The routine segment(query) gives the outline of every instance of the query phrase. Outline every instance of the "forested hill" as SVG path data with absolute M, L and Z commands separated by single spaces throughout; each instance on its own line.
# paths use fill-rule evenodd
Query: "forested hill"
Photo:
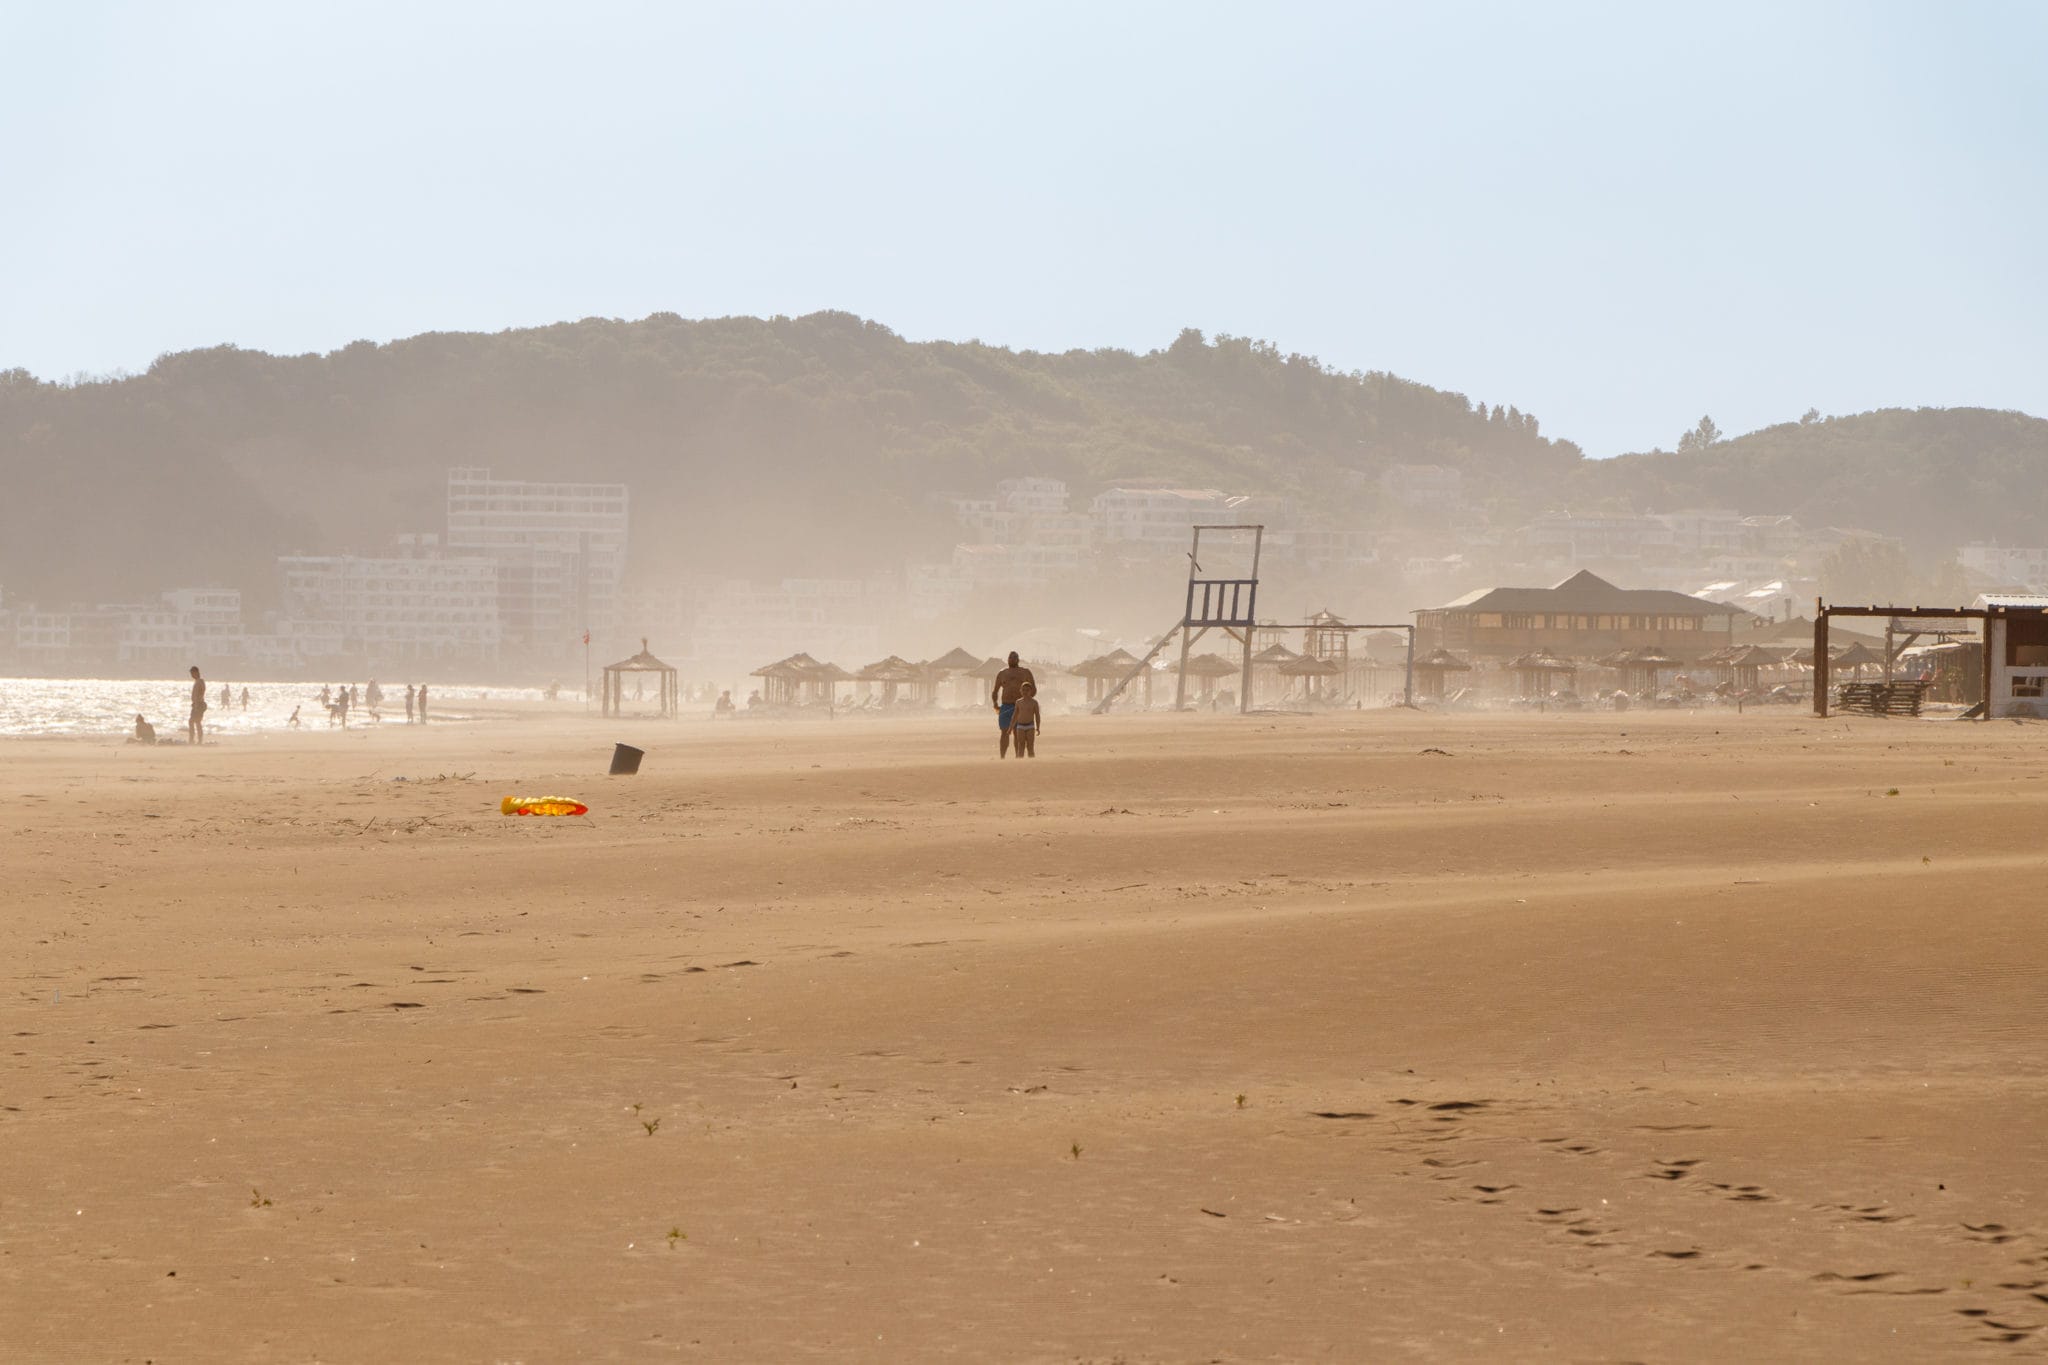
M 2048 500 L 2039 492 L 2048 478 L 2048 421 L 2016 412 L 1974 408 L 1881 410 L 1853 416 L 1803 419 L 1673 453 L 1634 454 L 1584 464 L 1581 486 L 1618 504 L 1661 511 L 1690 505 L 1732 507 L 1747 512 L 1787 512 L 1809 526 L 1833 525 L 1878 530 L 1902 537 L 1919 556 L 1941 556 L 1974 539 L 2033 545 L 2048 543 Z
M 1020 353 L 973 343 L 909 343 L 881 325 L 836 312 L 797 318 L 594 320 L 494 334 L 428 334 L 381 346 L 362 341 L 326 355 L 279 357 L 227 347 L 164 356 L 144 375 L 73 385 L 42 384 L 21 371 L 0 375 L 0 584 L 16 597 L 99 598 L 180 583 L 227 582 L 262 592 L 278 552 L 374 548 L 393 531 L 439 528 L 444 472 L 454 464 L 484 464 L 509 477 L 625 480 L 634 492 L 635 557 L 649 569 L 848 574 L 901 564 L 907 552 L 945 555 L 952 539 L 929 494 L 984 491 L 1001 476 L 1032 473 L 1068 478 L 1084 496 L 1106 478 L 1151 478 L 1328 496 L 1345 469 L 1369 471 L 1393 459 L 1427 460 L 1520 477 L 1567 472 L 1581 452 L 1540 436 L 1534 419 L 1382 374 L 1344 374 L 1262 344 L 1189 332 L 1159 352 Z
M 1549 506 L 1667 508 L 1706 502 L 1943 539 L 2044 534 L 2031 477 L 2048 465 L 2048 422 L 1986 411 L 1886 412 L 1773 429 L 1678 454 L 1586 462 L 1572 442 L 1545 438 L 1533 416 L 1380 374 L 1341 373 L 1259 342 L 1187 332 L 1162 350 L 1022 353 L 975 343 L 914 343 L 845 313 L 794 318 L 594 320 L 492 334 L 428 334 L 385 345 L 359 342 L 326 355 L 279 357 L 228 347 L 163 356 L 143 375 L 61 385 L 0 371 L 0 585 L 13 599 L 116 600 L 179 585 L 223 583 L 266 597 L 280 552 L 378 549 L 394 531 L 439 529 L 446 469 L 475 463 L 512 477 L 626 481 L 633 488 L 635 560 L 651 571 L 853 575 L 947 552 L 954 530 L 931 494 L 985 492 L 995 479 L 1024 472 L 1067 478 L 1082 498 L 1110 479 L 1148 479 L 1294 494 L 1316 515 L 1374 525 L 1374 473 L 1392 461 L 1454 465 L 1501 525 Z

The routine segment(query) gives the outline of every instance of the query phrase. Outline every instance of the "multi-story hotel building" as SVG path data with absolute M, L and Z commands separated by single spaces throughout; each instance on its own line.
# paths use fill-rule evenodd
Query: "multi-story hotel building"
M 449 471 L 445 543 L 451 555 L 487 557 L 497 565 L 498 609 L 505 647 L 523 652 L 558 653 L 579 642 L 584 631 L 611 633 L 619 624 L 628 535 L 628 490 L 623 484 L 532 482 L 494 478 L 488 468 L 468 467 Z

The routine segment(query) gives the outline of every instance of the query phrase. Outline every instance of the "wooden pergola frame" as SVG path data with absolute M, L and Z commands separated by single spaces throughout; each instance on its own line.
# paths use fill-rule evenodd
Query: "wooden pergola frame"
M 648 641 L 643 637 L 641 651 L 632 658 L 608 665 L 603 669 L 601 691 L 601 714 L 607 718 L 623 714 L 623 682 L 626 674 L 656 674 L 660 681 L 659 714 L 664 718 L 676 718 L 680 712 L 680 695 L 679 676 L 676 669 L 652 655 L 648 649 Z
M 1829 679 L 1831 660 L 1828 651 L 1828 623 L 1832 616 L 1904 619 L 1972 619 L 1986 622 L 1982 632 L 1982 674 L 1981 719 L 1990 719 L 1994 675 L 1992 633 L 1989 627 L 1991 618 L 2005 614 L 2002 608 L 1947 608 L 1862 606 L 1831 606 L 1818 601 L 1814 627 L 1814 714 L 1822 719 L 1829 715 Z M 1889 683 L 1893 658 L 1889 643 L 1890 627 L 1885 662 L 1885 681 Z

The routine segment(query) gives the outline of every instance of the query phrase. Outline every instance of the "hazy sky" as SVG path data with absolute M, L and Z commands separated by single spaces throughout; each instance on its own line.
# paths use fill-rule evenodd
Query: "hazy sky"
M 1798 416 L 1890 405 L 1988 405 L 2048 413 L 2048 4 L 1111 4 L 634 4 L 106 3 L 0 0 L 0 363 L 47 376 L 146 367 L 159 352 L 222 343 L 295 353 L 434 330 L 489 330 L 591 316 L 862 313 L 912 338 L 969 338 L 1033 349 L 1164 346 L 1184 326 L 1265 338 L 1343 368 L 1380 369 L 1530 411 L 1596 455 L 1674 442 L 1704 412 L 1732 432 Z

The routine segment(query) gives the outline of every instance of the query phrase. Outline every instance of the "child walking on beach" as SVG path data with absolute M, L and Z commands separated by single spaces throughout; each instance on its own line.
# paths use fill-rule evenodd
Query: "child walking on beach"
M 1035 737 L 1042 727 L 1041 709 L 1035 695 L 1035 683 L 1027 682 L 1022 685 L 1020 697 L 1016 704 L 1012 725 L 1012 734 L 1018 758 L 1035 757 Z

